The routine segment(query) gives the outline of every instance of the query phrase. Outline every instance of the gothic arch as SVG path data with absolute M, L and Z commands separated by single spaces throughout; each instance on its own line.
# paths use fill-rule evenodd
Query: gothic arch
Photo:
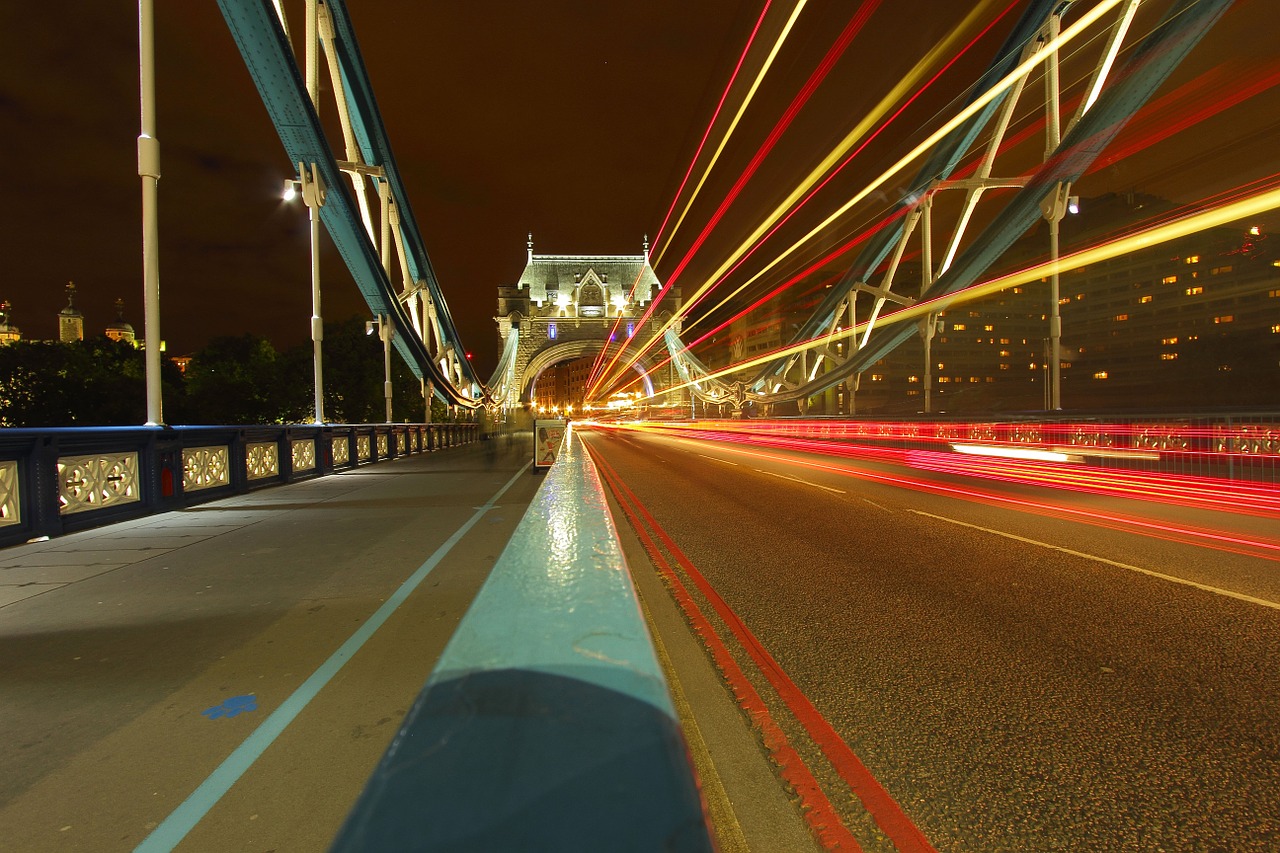
M 527 402 L 530 398 L 530 388 L 543 371 L 558 363 L 596 354 L 600 351 L 604 341 L 596 340 L 570 340 L 544 347 L 530 356 L 527 364 L 521 374 L 517 383 L 520 390 L 520 400 Z M 653 381 L 649 374 L 648 359 L 643 358 L 631 367 L 642 379 L 646 394 L 652 396 L 654 392 Z

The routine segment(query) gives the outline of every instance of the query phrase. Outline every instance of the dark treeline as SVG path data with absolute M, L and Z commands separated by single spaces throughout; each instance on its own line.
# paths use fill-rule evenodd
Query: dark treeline
M 20 341 L 0 347 L 0 427 L 24 427 L 141 425 L 146 419 L 144 352 L 126 343 L 99 337 L 74 343 Z M 238 425 L 310 422 L 314 410 L 313 351 L 310 341 L 279 353 L 266 338 L 248 334 L 215 338 L 193 356 L 184 375 L 174 363 L 164 358 L 162 372 L 165 423 Z M 337 423 L 375 423 L 385 421 L 383 389 L 383 346 L 377 335 L 366 336 L 363 318 L 324 324 L 323 369 L 326 420 Z M 420 383 L 396 352 L 392 352 L 393 412 L 396 421 L 422 422 L 425 414 Z M 432 420 L 444 420 L 444 405 L 435 400 Z

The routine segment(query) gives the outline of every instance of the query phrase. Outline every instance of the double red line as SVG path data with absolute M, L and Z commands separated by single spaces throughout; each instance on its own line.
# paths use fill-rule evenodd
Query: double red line
M 886 835 L 902 853 L 936 853 L 935 848 L 765 648 L 659 524 L 601 454 L 584 441 L 596 465 L 673 596 L 723 674 L 738 701 L 759 731 L 781 774 L 801 799 L 803 816 L 826 849 L 861 851 L 861 846 L 844 823 L 801 756 L 796 751 L 762 699 L 667 558 L 667 552 L 707 600 L 739 644 Z

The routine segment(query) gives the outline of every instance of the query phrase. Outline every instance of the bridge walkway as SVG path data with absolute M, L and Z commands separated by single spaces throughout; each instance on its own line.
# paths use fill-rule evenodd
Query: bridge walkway
M 7 850 L 128 851 L 169 831 L 179 850 L 326 850 L 543 479 L 528 472 L 532 446 L 527 433 L 410 457 L 0 551 L 0 705 L 8 747 L 0 751 L 0 835 Z M 790 849 L 808 837 L 740 716 L 623 525 L 619 525 L 638 586 L 675 665 L 700 724 L 690 741 L 723 751 L 707 797 L 734 805 L 720 808 L 722 849 Z

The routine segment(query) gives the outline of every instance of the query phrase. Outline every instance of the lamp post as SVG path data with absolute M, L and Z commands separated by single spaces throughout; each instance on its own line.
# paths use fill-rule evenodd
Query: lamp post
M 139 0 L 139 32 L 141 128 L 137 141 L 138 171 L 142 184 L 145 374 L 147 425 L 163 424 L 161 370 L 161 348 L 159 305 L 157 186 L 160 176 L 159 142 L 156 137 L 154 15 L 154 0 Z
M 286 201 L 291 200 L 300 192 L 309 211 L 310 221 L 312 300 L 311 335 L 313 343 L 314 378 L 315 393 L 314 400 L 314 419 L 317 424 L 324 423 L 322 352 L 323 324 L 321 309 L 319 256 L 320 232 L 320 208 L 324 205 L 326 189 L 323 179 L 314 163 L 308 168 L 305 163 L 298 162 L 299 179 L 285 181 L 284 197 Z
M 376 329 L 383 344 L 384 358 L 384 391 L 386 424 L 392 423 L 393 416 L 392 407 L 391 350 L 391 341 L 394 334 L 394 329 L 389 316 L 377 315 L 375 320 L 366 322 L 366 335 L 372 335 Z
M 1079 212 L 1078 197 L 1070 195 L 1070 183 L 1059 183 L 1041 205 L 1044 216 L 1049 223 L 1051 264 L 1049 304 L 1049 410 L 1061 410 L 1061 330 L 1059 273 L 1058 268 L 1060 223 L 1067 213 L 1075 214 Z

